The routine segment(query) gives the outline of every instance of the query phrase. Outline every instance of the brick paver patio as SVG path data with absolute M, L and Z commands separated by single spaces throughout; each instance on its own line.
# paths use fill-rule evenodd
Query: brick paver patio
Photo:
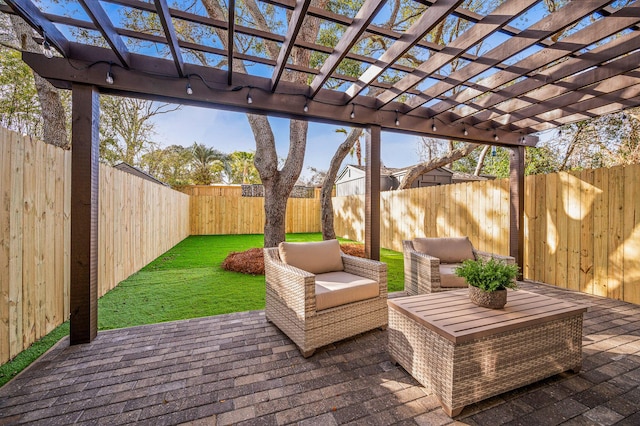
M 292 343 L 264 318 L 262 310 L 101 332 L 92 344 L 70 347 L 65 339 L 28 369 L 0 390 L 0 424 L 151 424 L 246 424 L 275 425 L 295 423 L 302 425 L 366 424 L 379 425 L 397 424 L 542 425 L 640 425 L 640 306 L 526 282 L 521 288 L 590 305 L 584 328 L 583 370 L 577 374 L 565 373 L 467 407 L 454 421 L 445 415 L 434 396 L 430 394 L 402 369 L 391 363 L 386 350 L 386 331 L 373 331 L 322 349 L 309 359 L 303 359 Z

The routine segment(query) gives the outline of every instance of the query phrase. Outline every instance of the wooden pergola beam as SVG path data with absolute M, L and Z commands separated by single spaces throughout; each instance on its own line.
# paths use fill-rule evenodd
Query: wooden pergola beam
M 235 42 L 234 44 L 235 28 L 236 28 L 235 21 L 235 0 L 228 0 L 228 11 L 227 34 L 227 47 L 228 51 L 226 57 L 227 55 L 227 66 L 228 70 L 227 83 L 230 87 L 233 83 L 234 61 Z
M 331 54 L 325 61 L 319 72 L 310 85 L 310 97 L 314 98 L 322 88 L 325 82 L 329 79 L 340 63 L 347 55 L 349 51 L 358 41 L 361 36 L 379 11 L 386 2 L 386 0 L 366 0 L 354 18 L 352 24 L 348 27 Z
M 23 19 L 49 42 L 55 48 L 66 58 L 69 54 L 69 42 L 66 38 L 44 15 L 33 3 L 31 0 L 4 0 L 13 11 Z
M 426 61 L 416 68 L 415 72 L 410 73 L 399 81 L 390 89 L 381 94 L 377 97 L 383 104 L 387 104 L 395 98 L 423 80 L 430 77 L 439 69 L 451 61 L 457 59 L 473 46 L 478 44 L 505 25 L 516 15 L 524 12 L 537 3 L 537 0 L 511 0 L 503 3 L 492 13 L 481 20 L 460 36 L 455 39 L 441 50 L 433 55 Z
M 171 52 L 174 63 L 179 76 L 183 78 L 186 74 L 184 68 L 184 61 L 180 49 L 176 32 L 172 20 L 166 0 L 154 0 L 156 11 L 162 25 L 166 40 Z M 232 51 L 231 47 L 229 51 Z
M 485 123 L 494 118 L 517 109 L 516 102 L 510 102 L 527 93 L 584 71 L 590 68 L 628 54 L 633 51 L 640 48 L 640 30 L 624 35 L 581 55 L 567 60 L 541 71 L 530 77 L 487 95 L 471 104 L 462 105 L 455 113 L 449 113 L 449 118 L 445 121 L 450 123 L 459 122 L 467 122 L 475 124 Z M 607 67 L 610 65 L 606 64 L 600 67 Z M 492 108 L 498 105 L 498 108 Z
M 522 59 L 515 64 L 484 79 L 473 86 L 455 94 L 448 98 L 430 107 L 433 114 L 438 115 L 456 106 L 469 101 L 509 82 L 531 73 L 566 56 L 574 53 L 601 40 L 605 39 L 637 24 L 640 20 L 640 5 L 633 5 L 623 10 L 619 10 L 608 17 L 599 20 L 575 33 L 571 34 L 548 47 Z
M 129 51 L 124 42 L 118 33 L 98 0 L 80 0 L 81 4 L 95 25 L 115 54 L 118 58 L 121 65 L 127 69 L 129 66 Z
M 360 75 L 357 82 L 351 85 L 346 92 L 347 96 L 351 99 L 355 97 L 366 87 L 373 81 L 379 77 L 391 64 L 396 62 L 400 58 L 423 38 L 464 0 L 442 0 L 429 7 L 427 12 L 422 14 L 418 20 L 376 60 L 374 64 L 370 65 L 365 72 Z
M 283 44 L 280 49 L 276 64 L 271 80 L 271 88 L 272 92 L 276 92 L 277 86 L 286 67 L 288 59 L 295 44 L 296 39 L 304 21 L 305 16 L 311 2 L 311 0 L 298 0 L 291 17 L 288 28 L 288 31 Z
M 59 58 L 48 59 L 38 54 L 23 52 L 23 60 L 39 74 L 56 84 L 60 82 L 71 82 L 96 85 L 103 92 L 160 101 L 219 108 L 234 111 L 269 115 L 359 127 L 366 127 L 373 124 L 387 130 L 444 138 L 494 143 L 494 132 L 486 129 L 468 127 L 466 136 L 461 126 L 439 126 L 437 132 L 432 131 L 430 124 L 422 115 L 402 115 L 399 119 L 399 125 L 395 125 L 396 115 L 394 111 L 378 111 L 373 99 L 363 99 L 358 106 L 344 105 L 344 94 L 331 91 L 322 91 L 316 99 L 309 101 L 309 111 L 305 113 L 303 109 L 305 103 L 307 86 L 281 81 L 278 92 L 272 93 L 269 78 L 236 74 L 238 87 L 245 88 L 252 87 L 253 104 L 248 104 L 246 100 L 246 90 L 231 90 L 226 83 L 226 71 L 186 64 L 188 74 L 202 76 L 207 82 L 206 86 L 200 79 L 190 79 L 194 94 L 188 95 L 185 91 L 185 78 L 168 78 L 161 75 L 173 68 L 171 61 L 132 54 L 132 64 L 137 71 L 122 69 L 113 72 L 118 75 L 113 85 L 105 84 L 103 71 L 99 66 L 75 61 L 73 66 L 66 60 Z M 538 137 L 497 130 L 500 145 L 535 146 Z M 85 47 L 98 57 L 107 58 L 102 47 Z M 355 117 L 351 118 L 352 107 L 355 111 Z
M 579 116 L 579 119 L 584 119 L 595 118 L 604 114 L 627 108 L 632 107 L 640 94 L 640 68 L 635 71 L 636 77 L 631 78 L 620 85 L 627 86 L 616 90 L 598 95 L 585 100 L 567 105 L 565 107 L 549 111 L 536 117 L 537 124 L 533 121 L 527 126 L 535 131 L 546 130 L 539 125 L 547 123 L 553 124 L 556 127 L 568 123 L 567 117 Z M 607 113 L 601 109 L 606 108 Z
M 413 98 L 406 102 L 407 108 L 414 109 L 454 88 L 518 53 L 534 45 L 540 41 L 575 23 L 611 2 L 611 0 L 586 0 L 578 2 L 571 2 L 562 8 L 538 21 L 518 35 L 510 38 L 500 45 L 482 55 L 483 60 L 470 63 L 449 75 L 448 79 L 437 83 L 423 91 L 421 95 Z
M 531 93 L 524 97 L 523 101 L 527 106 L 494 119 L 491 121 L 499 126 L 513 125 L 514 128 L 527 127 L 533 123 L 522 124 L 522 120 L 536 120 L 535 117 L 552 110 L 568 106 L 581 101 L 588 97 L 596 96 L 621 89 L 634 84 L 634 80 L 637 73 L 635 70 L 640 58 L 640 51 L 612 63 L 610 67 L 599 67 L 566 80 L 559 84 L 545 86 L 537 93 Z M 541 95 L 540 91 L 545 92 L 543 96 L 544 102 L 536 99 Z

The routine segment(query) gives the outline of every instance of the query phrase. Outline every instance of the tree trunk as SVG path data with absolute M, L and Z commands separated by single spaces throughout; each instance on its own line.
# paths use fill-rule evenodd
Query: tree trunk
M 66 125 L 66 114 L 58 90 L 54 87 L 46 80 L 33 72 L 35 85 L 41 106 L 41 112 L 43 119 L 43 136 L 44 142 L 53 145 L 66 149 L 70 149 L 70 141 L 68 137 Z M 28 24 L 21 18 L 11 14 L 11 20 L 13 28 L 22 50 L 39 53 L 41 48 L 33 39 L 34 32 Z
M 462 147 L 449 152 L 448 154 L 440 158 L 425 162 L 417 165 L 406 174 L 400 184 L 398 189 L 406 189 L 410 188 L 413 182 L 421 175 L 436 168 L 440 167 L 467 156 L 481 144 L 474 143 L 465 143 Z
M 474 174 L 475 176 L 479 176 L 484 164 L 485 159 L 488 151 L 491 147 L 490 145 L 485 145 L 487 146 L 484 146 L 479 157 Z
M 348 135 L 345 141 L 339 146 L 330 163 L 329 169 L 323 181 L 321 193 L 321 220 L 323 240 L 328 240 L 336 238 L 334 227 L 334 219 L 332 199 L 332 193 L 337 174 L 340 166 L 342 162 L 354 145 L 359 139 L 363 131 L 363 128 L 353 128 Z

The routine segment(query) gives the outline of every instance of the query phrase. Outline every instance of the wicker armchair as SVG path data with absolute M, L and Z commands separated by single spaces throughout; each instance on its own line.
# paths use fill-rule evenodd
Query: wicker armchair
M 379 287 L 378 296 L 320 310 L 316 309 L 316 275 L 285 263 L 281 260 L 278 248 L 265 248 L 264 252 L 266 291 L 266 303 L 265 312 L 267 320 L 273 323 L 296 344 L 305 358 L 311 356 L 317 348 L 377 328 L 386 328 L 388 321 L 387 296 L 387 264 L 340 253 L 345 272 L 370 279 L 378 283 Z
M 414 240 L 403 240 L 404 270 L 404 289 L 410 295 L 424 294 L 446 290 L 455 290 L 461 287 L 456 281 L 459 277 L 453 277 L 453 269 L 460 263 L 444 263 L 438 258 L 417 250 L 414 246 Z M 515 264 L 515 259 L 512 257 L 494 254 L 477 250 L 469 244 L 473 258 L 488 260 L 492 258 L 503 261 L 509 264 Z M 445 280 L 445 284 L 442 283 L 443 274 L 446 274 Z M 443 238 L 442 240 L 452 240 Z

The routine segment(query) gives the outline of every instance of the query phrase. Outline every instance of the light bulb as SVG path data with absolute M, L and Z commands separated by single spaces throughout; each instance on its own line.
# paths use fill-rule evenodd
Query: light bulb
M 252 104 L 253 102 L 253 100 L 250 94 L 248 94 L 247 97 L 247 102 L 248 104 Z
M 352 111 L 350 114 L 350 118 L 353 119 L 355 118 L 355 113 Z
M 465 128 L 467 127 L 463 128 L 463 134 L 464 136 L 468 136 L 468 134 L 469 134 L 467 129 Z
M 191 95 L 193 94 L 193 90 L 190 84 L 191 83 L 187 83 L 186 87 L 186 91 L 187 95 Z
M 107 71 L 106 75 L 106 79 L 105 80 L 107 84 L 112 85 L 114 82 L 113 73 L 112 75 L 111 71 Z
M 49 43 L 45 38 L 42 45 L 44 56 L 48 58 L 53 58 L 53 52 Z
M 303 108 L 303 110 L 305 113 L 309 111 L 309 108 L 307 103 L 306 102 Z
M 497 141 L 499 140 L 499 136 L 495 133 L 494 134 L 494 140 Z
M 396 118 L 395 123 L 396 126 L 399 126 L 400 124 L 399 120 L 400 119 Z
M 436 125 L 434 124 L 436 123 L 432 124 L 432 131 L 434 131 L 434 133 L 437 129 Z

